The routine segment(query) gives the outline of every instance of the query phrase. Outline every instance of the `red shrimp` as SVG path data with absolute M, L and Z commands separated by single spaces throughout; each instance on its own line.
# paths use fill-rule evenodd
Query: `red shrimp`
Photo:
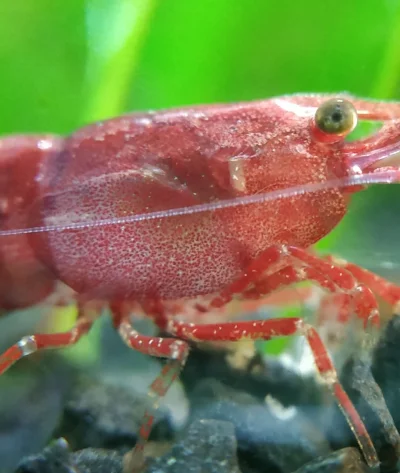
M 338 379 L 337 372 L 317 331 L 300 318 L 210 323 L 192 323 L 202 314 L 223 309 L 231 301 L 260 299 L 289 284 L 307 280 L 316 283 L 337 297 L 350 299 L 355 312 L 366 326 L 379 327 L 379 313 L 375 294 L 399 308 L 400 288 L 361 268 L 341 260 L 320 258 L 309 249 L 338 225 L 347 212 L 350 196 L 370 184 L 400 182 L 400 169 L 395 158 L 400 148 L 400 104 L 359 99 L 343 95 L 295 95 L 245 103 L 201 106 L 123 116 L 84 127 L 65 139 L 50 138 L 51 152 L 38 153 L 40 138 L 15 137 L 10 146 L 15 159 L 5 166 L 6 192 L 0 195 L 3 209 L 13 214 L 0 230 L 0 253 L 4 270 L 10 267 L 4 256 L 11 245 L 20 245 L 18 250 L 26 262 L 26 274 L 16 273 L 23 280 L 37 270 L 43 282 L 33 295 L 25 281 L 20 288 L 22 305 L 40 300 L 54 281 L 60 280 L 78 293 L 79 315 L 75 326 L 66 333 L 25 336 L 0 357 L 0 374 L 22 357 L 40 349 L 73 345 L 89 330 L 99 313 L 96 301 L 107 301 L 115 326 L 126 345 L 147 354 L 170 359 L 149 389 L 156 405 L 182 369 L 188 354 L 188 341 L 235 341 L 245 338 L 256 340 L 299 333 L 306 338 L 315 357 L 317 370 L 338 401 L 370 467 L 379 465 L 377 454 L 365 426 Z M 172 338 L 144 337 L 132 327 L 130 316 L 138 307 Z M 127 458 L 127 472 L 139 466 L 154 414 L 147 411 L 133 454 Z M 384 126 L 372 136 L 350 143 L 344 139 L 355 127 L 358 119 L 382 121 Z M 21 152 L 25 148 L 34 165 L 21 168 Z M 7 137 L 0 142 L 0 161 L 7 155 Z M 21 187 L 23 205 L 10 206 Z M 8 287 L 1 272 L 0 287 Z

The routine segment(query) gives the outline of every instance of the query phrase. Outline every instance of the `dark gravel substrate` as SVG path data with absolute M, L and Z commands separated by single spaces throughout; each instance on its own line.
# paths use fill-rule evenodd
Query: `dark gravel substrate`
M 190 403 L 189 418 L 186 427 L 177 431 L 167 410 L 160 408 L 152 435 L 152 443 L 145 470 L 150 473 L 229 473 L 313 473 L 364 472 L 369 471 L 356 448 L 356 443 L 340 412 L 335 406 L 325 405 L 326 395 L 321 387 L 311 379 L 305 379 L 284 368 L 277 359 L 264 361 L 258 354 L 248 363 L 245 369 L 233 368 L 228 362 L 227 354 L 222 350 L 208 350 L 193 349 L 181 378 Z M 64 437 L 55 441 L 41 453 L 23 459 L 15 471 L 19 473 L 122 473 L 123 454 L 135 444 L 138 427 L 147 402 L 146 396 L 138 395 L 121 386 L 110 385 L 97 379 L 79 377 L 65 400 L 63 414 L 52 438 Z M 400 317 L 395 316 L 383 332 L 374 353 L 372 371 L 384 394 L 390 411 L 398 428 L 400 427 L 400 412 L 397 408 L 400 385 Z M 354 381 L 362 372 L 364 360 L 349 360 L 342 373 L 343 383 L 356 405 L 374 441 L 382 461 L 381 471 L 386 473 L 397 472 L 397 459 L 393 447 L 388 443 L 381 422 L 359 393 L 368 386 L 365 379 Z

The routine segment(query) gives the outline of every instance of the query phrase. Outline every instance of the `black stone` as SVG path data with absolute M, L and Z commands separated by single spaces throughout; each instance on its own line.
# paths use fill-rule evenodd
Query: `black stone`
M 226 386 L 214 379 L 200 381 L 193 392 L 191 399 L 191 419 L 216 419 L 229 422 L 234 425 L 238 444 L 239 461 L 243 471 L 252 471 L 256 468 L 273 472 L 290 472 L 317 457 L 331 452 L 329 446 L 321 433 L 302 413 L 294 411 L 290 418 L 279 418 L 279 414 L 275 414 L 265 403 L 245 392 L 238 391 Z
M 359 451 L 354 448 L 346 448 L 332 453 L 324 457 L 318 458 L 298 469 L 295 473 L 366 473 L 370 471 L 362 459 Z
M 146 408 L 150 407 L 150 400 L 146 395 L 138 394 L 124 386 L 117 386 L 104 383 L 98 380 L 82 377 L 74 385 L 65 404 L 63 418 L 54 436 L 66 438 L 73 450 L 80 450 L 85 448 L 128 449 L 135 445 L 138 433 Z M 151 440 L 170 440 L 173 436 L 173 427 L 169 413 L 164 409 L 158 409 L 155 413 L 154 427 L 151 433 Z
M 240 473 L 236 450 L 237 446 L 235 436 L 234 427 L 231 423 L 212 420 L 198 420 L 191 424 L 182 440 L 175 444 L 171 451 L 162 457 L 151 460 L 146 469 L 146 473 Z

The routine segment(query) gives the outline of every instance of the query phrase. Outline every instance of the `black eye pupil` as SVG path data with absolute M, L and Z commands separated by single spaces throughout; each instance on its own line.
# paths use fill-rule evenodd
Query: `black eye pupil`
M 338 110 L 334 112 L 333 113 L 331 117 L 333 121 L 337 123 L 341 121 L 343 117 L 342 112 Z

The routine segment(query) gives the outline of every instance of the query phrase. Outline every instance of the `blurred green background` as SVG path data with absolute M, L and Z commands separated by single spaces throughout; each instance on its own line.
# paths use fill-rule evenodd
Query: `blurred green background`
M 129 111 L 193 104 L 254 99 L 296 92 L 322 92 L 347 91 L 357 95 L 398 100 L 400 93 L 400 0 L 353 0 L 349 2 L 306 0 L 295 2 L 288 0 L 34 0 L 0 0 L 0 134 L 33 131 L 68 133 L 85 123 Z M 351 215 L 337 231 L 346 230 L 346 247 L 359 247 L 360 234 L 366 246 L 375 247 L 377 235 L 381 246 L 389 247 L 394 238 L 379 235 L 382 226 L 387 226 L 388 212 L 398 215 L 400 190 L 395 186 L 386 186 L 363 193 L 355 199 Z M 322 245 L 335 248 L 336 233 Z M 379 213 L 381 218 L 370 224 L 370 215 Z
M 186 104 L 253 99 L 294 92 L 347 91 L 364 96 L 396 98 L 399 93 L 400 56 L 398 50 L 400 39 L 400 3 L 396 0 L 353 0 L 349 2 L 326 2 L 307 0 L 301 2 L 266 0 L 70 0 L 0 0 L 0 51 L 1 69 L 0 86 L 1 102 L 0 133 L 24 131 L 51 131 L 68 133 L 85 122 L 131 110 L 175 106 Z

